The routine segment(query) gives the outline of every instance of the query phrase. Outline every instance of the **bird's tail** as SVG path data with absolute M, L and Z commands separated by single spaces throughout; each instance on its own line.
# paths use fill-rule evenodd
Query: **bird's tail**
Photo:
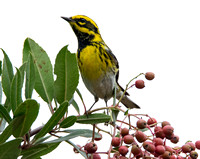
M 129 98 L 128 97 L 127 95 L 124 95 L 121 100 L 121 104 L 122 103 L 128 108 L 132 108 L 130 109 L 135 108 L 141 108 Z M 121 90 L 118 94 L 117 92 L 117 99 L 119 100 L 123 94 L 123 93 Z

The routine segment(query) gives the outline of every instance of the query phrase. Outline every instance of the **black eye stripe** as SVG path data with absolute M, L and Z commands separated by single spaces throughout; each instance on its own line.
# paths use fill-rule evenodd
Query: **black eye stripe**
M 76 23 L 78 26 L 86 28 L 95 32 L 96 33 L 98 33 L 98 28 L 95 27 L 97 26 L 94 26 L 91 22 L 86 20 L 87 19 L 81 18 L 77 19 L 75 19 Z
M 86 19 L 82 18 L 80 18 L 79 21 L 83 23 L 86 23 L 87 22 Z

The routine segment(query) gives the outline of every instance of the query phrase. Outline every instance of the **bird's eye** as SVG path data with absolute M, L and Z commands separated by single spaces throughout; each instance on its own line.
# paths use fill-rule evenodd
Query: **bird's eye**
M 84 23 L 86 23 L 86 20 L 84 18 L 80 18 L 79 21 L 79 22 Z

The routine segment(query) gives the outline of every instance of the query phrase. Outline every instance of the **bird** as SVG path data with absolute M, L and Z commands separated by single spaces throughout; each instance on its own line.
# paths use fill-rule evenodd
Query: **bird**
M 120 102 L 128 108 L 141 108 L 129 98 L 129 95 L 126 91 L 124 94 L 124 89 L 120 86 L 118 82 L 119 74 L 119 64 L 117 59 L 110 49 L 106 44 L 102 38 L 97 25 L 92 19 L 84 15 L 76 15 L 71 17 L 61 17 L 69 23 L 76 36 L 78 40 L 78 49 L 76 55 L 81 76 L 84 83 L 86 87 L 93 96 L 95 100 L 93 104 L 88 111 L 90 111 L 94 105 L 98 102 L 99 98 L 104 100 L 107 107 L 107 101 L 114 96 L 114 93 L 116 89 L 116 97 L 118 100 L 121 98 Z

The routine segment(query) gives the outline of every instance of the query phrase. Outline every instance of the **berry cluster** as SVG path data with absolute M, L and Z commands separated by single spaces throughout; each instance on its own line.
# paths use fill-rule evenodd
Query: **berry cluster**
M 179 142 L 179 137 L 174 134 L 174 129 L 168 121 L 164 121 L 159 125 L 155 118 L 149 118 L 147 121 L 141 118 L 137 120 L 136 125 L 133 129 L 129 129 L 125 127 L 124 128 L 118 127 L 119 132 L 116 136 L 112 137 L 111 143 L 113 156 L 108 158 L 113 159 L 130 159 L 149 158 L 172 159 L 182 159 L 186 158 L 190 159 L 194 159 L 198 158 L 198 154 L 194 149 L 200 149 L 200 140 L 195 143 L 188 142 L 181 147 L 172 147 L 167 144 L 168 141 L 175 144 Z M 101 159 L 101 155 L 97 152 L 98 146 L 92 141 L 83 146 L 84 151 L 89 155 L 89 159 L 93 158 L 94 159 Z M 94 140 L 98 141 L 102 139 L 102 134 L 100 138 L 95 138 Z M 146 132 L 149 132 L 150 130 L 151 135 L 146 136 Z M 108 155 L 108 152 L 103 153 Z M 76 152 L 78 150 L 73 150 Z
M 133 153 L 133 158 L 140 158 L 144 157 L 149 158 L 153 157 L 151 158 L 173 159 L 177 158 L 179 159 L 184 158 L 183 155 L 188 158 L 196 159 L 198 157 L 198 153 L 195 150 L 195 148 L 200 149 L 200 141 L 197 141 L 195 144 L 191 142 L 187 142 L 186 144 L 181 147 L 177 147 L 173 148 L 167 145 L 167 140 L 168 140 L 172 143 L 176 144 L 179 140 L 178 136 L 174 134 L 174 129 L 170 124 L 169 122 L 165 121 L 161 123 L 161 126 L 158 126 L 156 119 L 152 118 L 149 118 L 147 122 L 143 119 L 139 119 L 136 124 L 136 131 L 132 134 L 129 133 L 129 129 L 125 128 L 121 129 L 120 137 L 116 137 L 112 138 L 112 142 L 111 143 L 113 147 L 118 147 L 118 152 L 114 154 L 113 159 L 118 159 L 116 158 L 124 159 L 128 158 L 126 156 L 130 148 L 132 155 Z M 147 129 L 151 131 L 152 135 L 151 136 L 147 136 L 143 131 L 147 130 Z
M 102 139 L 102 134 L 100 138 L 93 138 L 92 141 L 83 146 L 84 147 L 79 146 L 82 151 L 86 152 L 89 159 L 101 159 L 100 154 L 104 154 L 108 155 L 108 159 L 132 159 L 147 158 L 170 159 L 183 159 L 185 158 L 190 159 L 194 159 L 198 158 L 198 153 L 194 150 L 199 149 L 200 151 L 200 140 L 195 143 L 189 142 L 180 147 L 173 147 L 169 145 L 176 144 L 179 142 L 179 137 L 174 133 L 174 129 L 168 121 L 164 121 L 159 124 L 156 119 L 144 114 L 145 115 L 139 114 L 141 115 L 131 114 L 127 113 L 127 117 L 129 118 L 129 122 L 125 121 L 126 117 L 123 121 L 119 120 L 116 120 L 121 123 L 121 126 L 113 125 L 115 130 L 112 136 L 110 148 L 107 152 L 101 152 L 101 153 L 97 151 L 98 147 L 95 141 L 98 141 Z M 141 89 L 145 87 L 143 80 L 136 80 L 135 83 L 130 87 L 134 86 L 139 89 Z M 153 72 L 148 72 L 144 75 L 147 80 L 153 80 L 155 76 Z M 131 117 L 135 117 L 137 120 L 135 124 L 136 125 L 132 125 Z M 130 128 L 122 127 L 125 123 Z M 119 106 L 119 110 L 125 113 Z M 144 115 L 144 118 L 139 117 Z M 117 136 L 116 133 L 117 129 L 118 131 Z M 99 128 L 98 131 L 102 131 Z M 77 152 L 76 148 L 74 151 Z
M 165 121 L 161 123 L 161 126 L 158 126 L 158 124 L 155 118 L 149 118 L 147 122 L 143 119 L 139 119 L 136 124 L 136 131 L 132 134 L 129 133 L 129 129 L 125 128 L 121 129 L 120 136 L 122 137 L 116 137 L 112 138 L 112 142 L 111 143 L 113 147 L 118 147 L 118 152 L 115 153 L 112 159 L 128 159 L 126 155 L 128 154 L 129 149 L 131 150 L 131 154 L 129 156 L 130 159 L 137 158 L 150 158 L 173 159 L 182 159 L 187 157 L 188 158 L 195 159 L 198 157 L 198 153 L 194 150 L 197 149 L 195 148 L 200 149 L 200 141 L 197 141 L 195 144 L 191 142 L 187 142 L 186 144 L 181 147 L 175 147 L 173 148 L 167 145 L 167 140 L 171 141 L 170 142 L 175 144 L 179 142 L 179 138 L 178 136 L 174 134 L 174 129 L 170 124 L 169 122 Z M 145 130 L 150 130 L 152 134 L 150 137 L 145 134 Z
M 174 129 L 170 124 L 169 122 L 165 121 L 161 123 L 161 126 L 158 126 L 156 119 L 152 118 L 149 118 L 147 122 L 143 119 L 139 119 L 136 124 L 137 128 L 137 129 L 134 133 L 130 135 L 127 128 L 123 128 L 121 132 L 122 139 L 116 137 L 112 139 L 112 144 L 113 146 L 119 146 L 118 150 L 120 155 L 119 154 L 118 158 L 125 158 L 123 159 L 127 158 L 125 157 L 128 152 L 128 148 L 130 147 L 133 157 L 131 158 L 151 158 L 174 159 L 178 159 L 185 158 L 185 157 L 193 159 L 195 159 L 198 157 L 198 153 L 194 150 L 197 149 L 195 148 L 200 149 L 200 141 L 197 141 L 195 144 L 191 142 L 187 142 L 186 144 L 181 147 L 177 147 L 173 148 L 167 145 L 167 140 L 171 141 L 170 142 L 175 144 L 179 142 L 179 138 L 178 136 L 174 134 Z M 151 136 L 147 136 L 143 131 L 147 130 L 146 129 L 150 130 L 152 134 Z M 113 158 L 113 159 L 117 159 L 116 154 Z M 120 140 L 123 141 L 118 145 Z M 124 143 L 125 145 L 121 144 Z M 185 153 L 184 157 L 183 156 Z

